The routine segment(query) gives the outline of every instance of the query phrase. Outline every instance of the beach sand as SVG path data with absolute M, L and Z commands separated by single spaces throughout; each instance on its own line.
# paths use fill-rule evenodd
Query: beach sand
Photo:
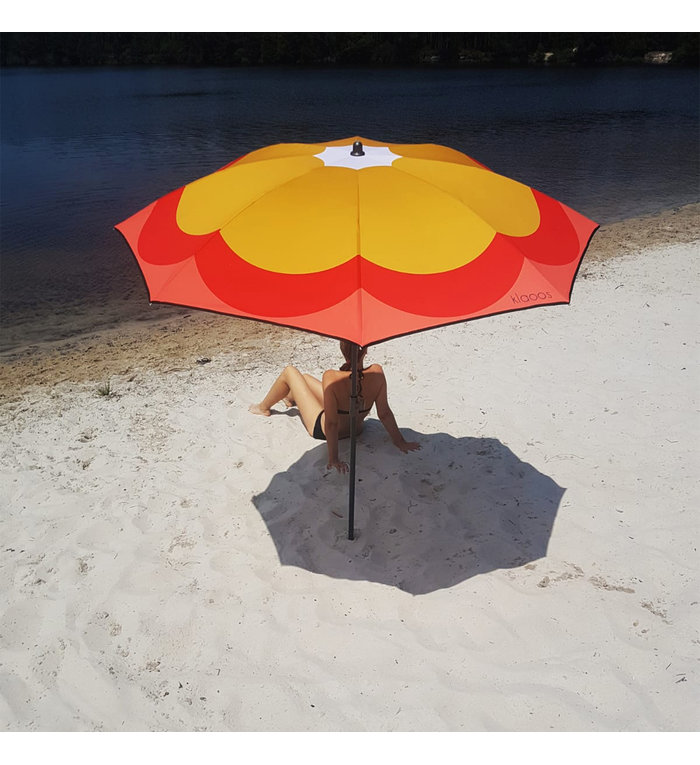
M 700 727 L 700 605 L 698 539 L 700 416 L 698 410 L 700 205 L 604 226 L 594 237 L 577 280 L 571 305 L 517 312 L 404 337 L 370 348 L 368 360 L 385 366 L 392 408 L 407 438 L 421 441 L 421 451 L 404 455 L 394 448 L 372 414 L 358 446 L 357 539 L 347 541 L 347 478 L 326 470 L 326 445 L 309 439 L 294 409 L 264 419 L 248 413 L 287 362 L 315 374 L 340 363 L 336 340 L 197 311 L 128 323 L 4 353 L 0 376 L 2 439 L 0 458 L 0 721 L 4 731 L 695 731 Z

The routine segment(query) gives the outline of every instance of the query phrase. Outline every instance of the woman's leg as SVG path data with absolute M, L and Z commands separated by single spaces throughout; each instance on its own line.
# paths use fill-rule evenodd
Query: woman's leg
M 316 378 L 309 374 L 304 374 L 303 376 L 308 386 L 316 398 L 319 404 L 323 407 L 323 391 L 322 382 Z
M 323 406 L 323 390 L 321 381 L 309 374 L 304 373 L 303 376 L 309 387 L 314 394 L 321 406 Z M 287 407 L 293 407 L 296 403 L 291 393 L 291 392 L 282 399 Z
M 294 402 L 299 409 L 303 423 L 310 435 L 312 435 L 316 420 L 323 407 L 313 390 L 304 376 L 294 366 L 287 366 L 278 377 L 263 400 L 258 405 L 252 405 L 249 409 L 252 413 L 269 416 L 271 406 L 286 398 Z

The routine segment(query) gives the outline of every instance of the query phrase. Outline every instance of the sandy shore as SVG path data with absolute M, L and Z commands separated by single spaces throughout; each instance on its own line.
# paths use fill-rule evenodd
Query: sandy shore
M 403 456 L 390 445 L 378 421 L 370 419 L 358 449 L 357 540 L 346 540 L 346 478 L 326 472 L 326 446 L 307 437 L 293 409 L 265 419 L 247 413 L 286 362 L 316 374 L 338 363 L 337 343 L 317 336 L 194 311 L 178 317 L 119 326 L 4 354 L 1 374 L 0 531 L 0 723 L 6 731 L 279 731 L 695 731 L 699 730 L 698 459 L 700 455 L 698 293 L 699 205 L 606 226 L 594 237 L 570 305 L 515 313 L 400 338 L 369 350 L 388 372 L 391 404 L 406 435 L 422 443 L 422 451 Z

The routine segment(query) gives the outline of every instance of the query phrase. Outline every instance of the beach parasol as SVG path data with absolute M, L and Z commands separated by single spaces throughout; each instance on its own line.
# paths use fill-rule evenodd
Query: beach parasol
M 353 343 L 351 427 L 355 425 L 358 347 L 421 330 L 514 310 L 568 302 L 578 266 L 597 224 L 543 193 L 492 171 L 460 151 L 438 145 L 387 143 L 356 137 L 329 142 L 277 144 L 253 151 L 216 171 L 162 197 L 116 226 L 127 240 L 144 275 L 151 301 L 194 307 L 299 328 Z M 353 539 L 356 435 L 353 428 L 350 447 L 349 538 Z

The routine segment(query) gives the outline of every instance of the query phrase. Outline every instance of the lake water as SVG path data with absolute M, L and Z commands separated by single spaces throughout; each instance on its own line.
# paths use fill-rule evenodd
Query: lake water
M 559 199 L 601 224 L 700 200 L 699 83 L 697 70 L 652 67 L 595 70 L 385 70 L 173 69 L 5 70 L 0 73 L 2 280 L 0 284 L 4 348 L 61 335 L 51 317 L 83 314 L 82 329 L 91 329 L 91 309 L 105 304 L 120 305 L 125 318 L 140 316 L 148 297 L 131 253 L 113 226 L 161 195 L 219 167 L 242 154 L 272 142 L 335 140 L 355 134 L 387 141 L 441 143 L 463 151 L 492 168 Z

